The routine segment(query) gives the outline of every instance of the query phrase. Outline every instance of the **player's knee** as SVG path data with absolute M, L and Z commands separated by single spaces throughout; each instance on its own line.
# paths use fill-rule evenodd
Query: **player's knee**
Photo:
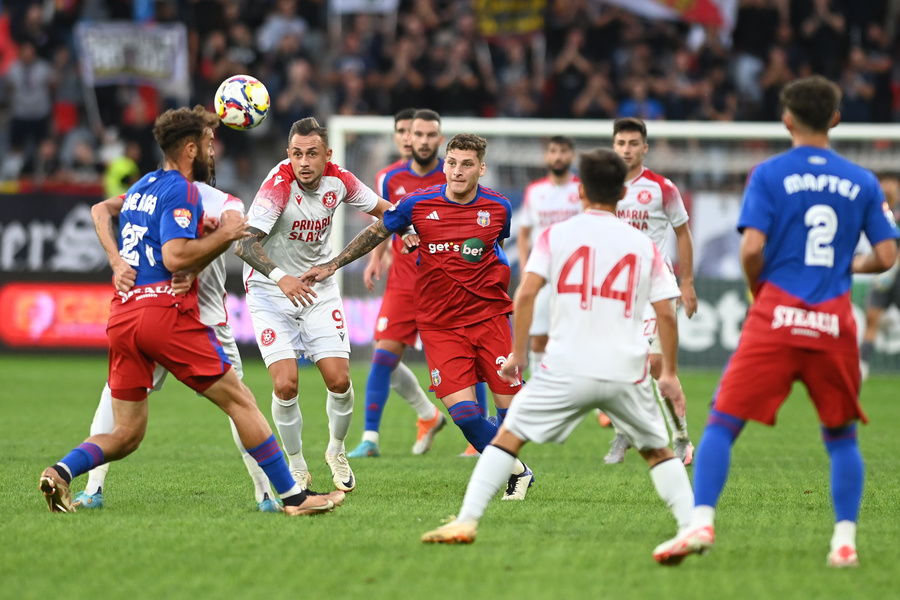
M 295 398 L 298 394 L 298 379 L 285 376 L 280 376 L 273 379 L 273 384 L 275 395 L 283 399 L 290 399 Z
M 325 381 L 327 389 L 334 394 L 345 394 L 350 388 L 351 382 L 349 373 L 342 373 L 329 376 Z

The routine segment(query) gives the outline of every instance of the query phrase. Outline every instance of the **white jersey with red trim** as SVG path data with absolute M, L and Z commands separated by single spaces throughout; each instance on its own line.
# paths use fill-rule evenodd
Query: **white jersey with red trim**
M 555 185 L 549 176 L 536 180 L 528 185 L 525 190 L 520 223 L 522 227 L 531 227 L 530 236 L 531 248 L 535 245 L 540 236 L 549 226 L 567 219 L 582 212 L 578 189 L 580 181 L 576 175 L 570 174 L 569 179 L 562 185 Z
M 643 312 L 647 304 L 680 296 L 679 289 L 661 254 L 651 240 L 607 211 L 589 210 L 547 229 L 533 249 L 525 270 L 540 275 L 548 282 L 551 293 L 551 317 L 548 344 L 541 364 L 551 371 L 587 377 L 600 380 L 632 383 L 643 380 L 646 375 L 648 346 L 644 336 Z
M 679 191 L 675 185 L 668 179 L 645 168 L 636 178 L 626 183 L 627 189 L 626 196 L 617 203 L 617 216 L 649 236 L 661 252 L 665 253 L 669 224 L 674 228 L 688 222 L 689 218 Z M 668 263 L 670 257 L 665 256 Z
M 201 320 L 204 324 L 212 326 L 227 324 L 227 312 L 225 306 L 226 293 L 225 289 L 226 271 L 225 257 L 223 253 L 216 258 L 198 274 L 198 298 Z M 201 182 L 193 182 L 199 190 L 205 216 L 220 218 L 223 212 L 231 210 L 244 214 L 244 206 L 240 199 Z
M 315 265 L 331 260 L 334 252 L 330 242 L 334 212 L 340 203 L 352 205 L 362 212 L 370 212 L 377 206 L 379 197 L 353 174 L 330 162 L 326 166 L 316 190 L 304 189 L 296 179 L 289 160 L 285 159 L 270 171 L 260 188 L 249 211 L 249 225 L 264 231 L 267 235 L 260 241 L 268 257 L 287 274 L 298 277 Z M 275 283 L 245 263 L 244 280 L 248 292 L 256 285 L 277 287 Z

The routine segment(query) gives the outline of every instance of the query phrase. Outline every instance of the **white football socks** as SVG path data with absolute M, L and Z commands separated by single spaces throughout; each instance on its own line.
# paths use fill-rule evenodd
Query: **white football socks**
M 90 435 L 107 434 L 113 431 L 114 425 L 114 419 L 112 409 L 112 399 L 111 390 L 107 382 L 104 387 L 101 396 L 100 401 L 95 413 L 90 430 Z M 95 468 L 89 472 L 89 478 L 84 492 L 90 495 L 99 492 L 104 485 L 106 476 L 109 468 L 109 463 L 105 463 Z
M 659 463 L 650 469 L 650 475 L 657 492 L 659 496 L 669 507 L 678 524 L 679 532 L 692 524 L 692 516 L 694 505 L 694 497 L 689 478 L 683 463 L 675 457 Z
M 474 469 L 467 487 L 463 503 L 456 521 L 476 523 L 481 519 L 490 501 L 510 478 L 510 474 L 517 463 L 522 464 L 516 457 L 492 445 L 488 445 L 484 450 Z
M 349 430 L 352 417 L 355 396 L 352 382 L 349 389 L 340 395 L 328 390 L 326 405 L 326 411 L 329 421 L 330 436 L 327 453 L 333 455 L 345 451 L 344 441 Z
M 391 388 L 399 394 L 416 412 L 420 419 L 427 420 L 433 418 L 436 410 L 434 405 L 428 398 L 411 369 L 403 363 L 399 362 L 391 374 L 390 383 Z
M 257 503 L 262 502 L 266 493 L 270 493 L 270 483 L 268 478 L 255 459 L 246 450 L 241 441 L 236 427 L 232 419 L 228 418 L 232 430 L 233 438 L 241 454 L 244 463 L 253 482 Z
M 856 549 L 856 537 L 857 525 L 854 521 L 844 520 L 835 524 L 833 536 L 831 542 L 831 550 L 833 551 L 843 546 L 848 545 Z
M 291 470 L 308 470 L 308 466 L 302 453 L 302 429 L 303 421 L 298 401 L 299 395 L 290 399 L 284 400 L 276 396 L 273 391 L 272 398 L 272 416 L 281 439 L 282 447 L 287 454 Z

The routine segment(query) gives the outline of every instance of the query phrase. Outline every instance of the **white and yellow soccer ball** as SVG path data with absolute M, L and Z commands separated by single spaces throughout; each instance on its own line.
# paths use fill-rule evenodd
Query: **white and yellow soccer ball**
M 248 75 L 235 75 L 222 82 L 215 95 L 215 106 L 218 117 L 227 126 L 233 129 L 244 130 L 256 127 L 266 118 L 270 105 L 270 98 L 266 87 L 257 79 Z

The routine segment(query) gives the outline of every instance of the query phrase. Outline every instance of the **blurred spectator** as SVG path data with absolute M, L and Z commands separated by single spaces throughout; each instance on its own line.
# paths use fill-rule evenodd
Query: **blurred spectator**
M 434 81 L 434 87 L 436 94 L 435 100 L 440 103 L 439 112 L 443 115 L 452 116 L 478 116 L 483 97 L 481 83 L 477 74 L 477 68 L 470 44 L 464 40 L 456 40 L 448 50 L 446 62 L 436 74 Z
M 574 101 L 571 115 L 576 118 L 606 119 L 615 118 L 618 114 L 618 108 L 615 100 L 610 93 L 612 87 L 607 73 L 599 69 L 590 76 L 584 89 Z
M 361 115 L 372 114 L 372 103 L 366 91 L 364 80 L 359 72 L 352 67 L 346 68 L 335 91 L 335 105 L 337 114 L 346 115 Z
M 778 10 L 773 0 L 740 0 L 736 26 L 732 34 L 734 55 L 732 61 L 735 83 L 740 99 L 741 114 L 749 117 L 757 113 L 763 98 L 763 91 L 759 83 L 770 49 L 776 40 L 780 19 Z
M 693 64 L 693 57 L 688 50 L 682 48 L 675 51 L 672 55 L 671 63 L 664 68 L 665 76 L 659 79 L 659 93 L 663 101 L 665 113 L 668 119 L 679 120 L 687 120 L 699 118 L 698 114 L 702 87 Z
M 529 79 L 522 78 L 506 85 L 501 93 L 498 108 L 498 116 L 514 118 L 527 118 L 539 116 L 540 105 L 539 97 L 532 89 Z
M 725 62 L 712 66 L 704 83 L 703 101 L 701 111 L 704 119 L 715 121 L 734 121 L 738 103 L 737 93 L 732 83 L 728 80 Z
M 61 170 L 59 177 L 61 181 L 83 185 L 100 183 L 102 178 L 103 166 L 97 159 L 93 147 L 87 142 L 83 140 L 76 143 L 73 154 L 60 156 Z
M 21 3 L 25 5 L 24 11 L 19 21 L 13 23 L 12 31 L 14 39 L 20 44 L 27 42 L 33 46 L 39 57 L 51 61 L 55 48 L 55 44 L 50 34 L 49 27 L 44 18 L 44 12 L 41 4 L 37 2 Z
M 553 99 L 552 110 L 552 116 L 556 118 L 564 118 L 571 117 L 571 109 L 574 101 L 582 91 L 589 76 L 593 70 L 592 65 L 583 53 L 585 42 L 585 35 L 582 29 L 572 29 L 567 35 L 565 44 L 554 62 L 553 69 L 552 95 Z
M 426 106 L 426 87 L 428 82 L 426 75 L 429 70 L 429 62 L 425 54 L 425 47 L 416 47 L 413 38 L 404 36 L 398 39 L 393 46 L 393 59 L 390 65 L 390 69 L 383 75 L 382 86 L 389 98 L 389 112 L 396 112 L 405 106 Z
M 800 23 L 794 27 L 800 31 L 800 38 L 805 45 L 811 66 L 815 72 L 834 80 L 840 76 L 841 60 L 846 45 L 844 41 L 845 19 L 838 9 L 834 0 L 797 0 L 791 3 L 791 9 L 795 15 L 794 19 Z
M 7 168 L 14 174 L 23 163 L 33 161 L 36 149 L 50 135 L 50 126 L 53 103 L 53 93 L 56 83 L 54 71 L 49 62 L 37 56 L 35 45 L 29 40 L 24 40 L 19 47 L 19 57 L 10 67 L 6 75 L 5 81 L 8 91 L 11 117 L 10 126 L 10 143 L 13 155 L 6 158 L 10 162 Z
M 288 68 L 287 82 L 285 87 L 274 100 L 273 109 L 279 124 L 280 131 L 288 131 L 294 122 L 306 117 L 315 116 L 319 95 L 312 82 L 312 66 L 306 59 L 298 58 L 291 62 Z
M 645 120 L 656 120 L 665 118 L 664 106 L 657 100 L 648 96 L 649 88 L 647 80 L 640 78 L 633 78 L 630 85 L 630 89 L 628 97 L 621 102 L 619 106 L 618 117 L 637 117 Z
M 304 37 L 308 30 L 308 23 L 297 14 L 297 0 L 275 0 L 273 9 L 264 22 L 258 33 L 258 46 L 260 51 L 267 54 L 274 53 L 285 37 L 293 37 L 302 48 Z
M 890 52 L 890 41 L 883 27 L 877 23 L 871 23 L 867 26 L 864 41 L 866 55 L 867 69 L 872 77 L 875 88 L 874 94 L 871 100 L 871 120 L 875 122 L 887 122 L 891 120 L 893 103 L 892 76 L 894 68 L 894 61 Z
M 775 121 L 781 118 L 780 92 L 784 85 L 794 79 L 795 75 L 789 66 L 787 53 L 781 46 L 773 46 L 769 52 L 768 61 L 760 79 L 760 85 L 763 92 L 762 100 L 758 113 L 758 119 L 764 121 Z
M 839 82 L 842 92 L 842 98 L 840 110 L 842 122 L 868 122 L 871 118 L 871 101 L 875 94 L 874 76 L 868 71 L 867 59 L 864 52 L 858 45 L 851 48 Z
M 141 171 L 138 165 L 141 157 L 141 149 L 139 144 L 133 140 L 126 144 L 125 153 L 112 160 L 108 165 L 103 176 L 104 193 L 105 197 L 112 197 L 126 193 L 129 188 L 141 178 Z
M 34 156 L 28 159 L 23 166 L 22 175 L 31 177 L 35 183 L 39 184 L 56 182 L 59 177 L 60 171 L 60 165 L 58 153 L 58 146 L 56 142 L 53 138 L 47 138 L 41 141 Z

